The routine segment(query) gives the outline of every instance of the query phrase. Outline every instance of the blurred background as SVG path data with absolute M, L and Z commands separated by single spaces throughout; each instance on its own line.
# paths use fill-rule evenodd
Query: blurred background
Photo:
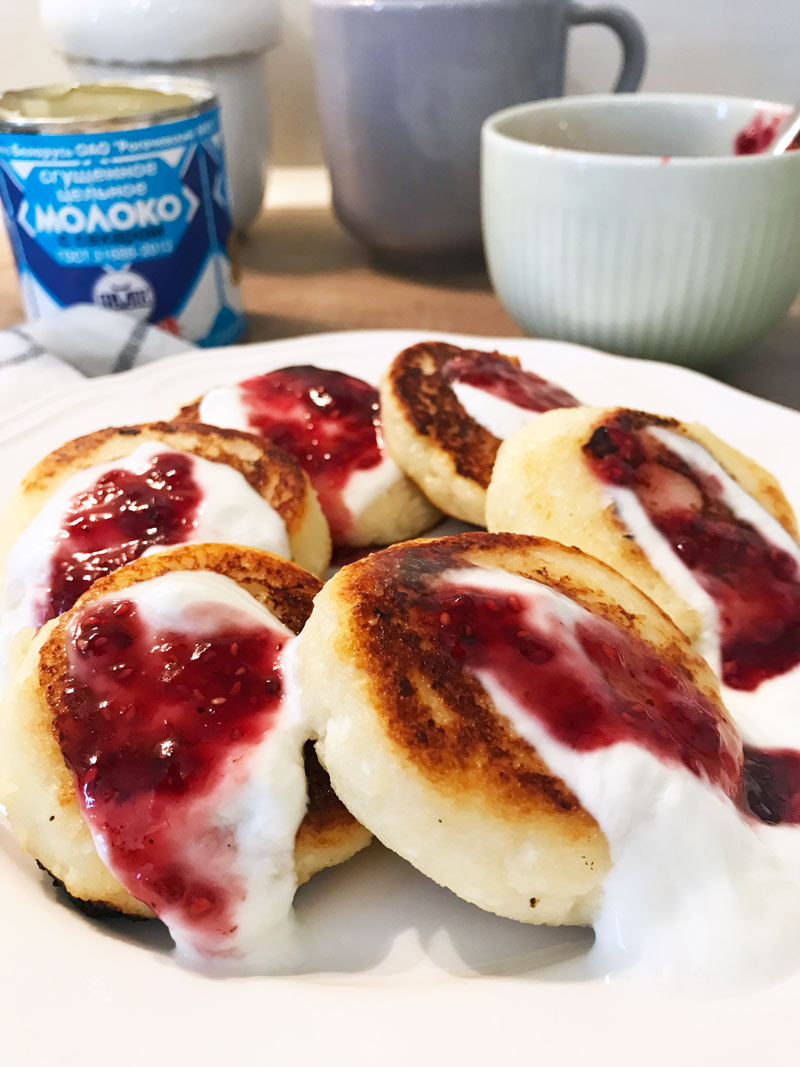
M 797 19 L 797 0 L 627 0 L 624 5 L 642 21 L 650 43 L 650 59 L 643 89 L 701 91 L 751 95 L 793 102 L 797 93 L 797 42 L 787 28 Z M 322 161 L 315 97 L 310 30 L 310 0 L 283 0 L 284 35 L 282 44 L 269 56 L 269 76 L 273 114 L 273 164 L 286 166 L 316 164 Z M 36 0 L 0 0 L 0 89 L 47 82 L 61 76 L 66 68 L 49 47 L 39 27 Z M 566 92 L 603 91 L 611 84 L 619 58 L 617 43 L 608 31 L 588 26 L 571 34 Z

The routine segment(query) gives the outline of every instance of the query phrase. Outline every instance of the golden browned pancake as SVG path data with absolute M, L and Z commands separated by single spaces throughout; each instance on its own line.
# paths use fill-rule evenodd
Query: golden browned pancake
M 797 528 L 792 509 L 775 478 L 757 464 L 718 438 L 703 426 L 639 412 L 584 407 L 549 411 L 511 435 L 501 447 L 487 496 L 487 522 L 490 530 L 540 535 L 574 545 L 608 563 L 650 596 L 695 643 L 700 638 L 704 623 L 697 612 L 650 561 L 642 546 L 634 539 L 606 495 L 604 485 L 593 472 L 583 451 L 596 429 L 621 415 L 629 417 L 636 426 L 657 426 L 699 443 L 750 496 L 796 538 Z
M 441 342 L 424 342 L 406 349 L 393 361 L 381 384 L 381 410 L 387 446 L 397 461 L 434 504 L 447 514 L 479 526 L 485 525 L 485 498 L 500 440 L 467 413 L 443 372 L 443 368 L 455 358 L 469 353 L 456 346 Z M 519 366 L 517 358 L 495 353 L 481 353 L 485 357 Z
M 176 422 L 200 422 L 200 407 L 202 400 L 202 396 L 193 401 L 182 406 L 179 410 L 176 416 Z
M 330 559 L 331 548 L 329 532 L 314 492 L 306 476 L 295 459 L 279 448 L 249 434 L 191 423 L 157 423 L 104 429 L 68 442 L 45 457 L 24 477 L 0 524 L 0 557 L 4 555 L 59 487 L 78 471 L 124 459 L 146 442 L 158 442 L 178 452 L 187 453 L 211 462 L 224 464 L 240 473 L 254 490 L 277 512 L 285 525 L 293 558 L 301 566 L 318 575 L 324 574 Z
M 72 610 L 47 624 L 37 637 L 17 677 L 9 687 L 0 712 L 0 793 L 17 840 L 76 900 L 89 903 L 91 908 L 150 918 L 151 911 L 129 894 L 102 862 L 78 803 L 74 777 L 65 763 L 53 725 L 66 708 L 65 690 L 70 684 L 65 633 L 72 617 L 84 604 L 172 571 L 207 571 L 232 579 L 295 633 L 303 627 L 321 583 L 294 564 L 266 552 L 229 546 L 201 544 L 181 547 L 139 559 L 96 582 Z M 309 747 L 304 756 L 309 780 L 309 809 L 297 835 L 295 861 L 299 884 L 309 879 L 315 872 L 345 860 L 369 843 L 370 836 L 337 799 Z
M 319 762 L 313 741 L 308 741 L 304 748 L 304 759 L 308 796 L 308 809 L 298 831 L 295 844 L 295 863 L 299 885 L 306 883 L 313 875 L 324 869 L 343 863 L 371 843 L 372 833 L 353 818 L 333 790 L 329 776 Z
M 393 456 L 437 506 L 454 517 L 479 526 L 485 526 L 485 496 L 500 443 L 518 425 L 536 418 L 543 411 L 562 406 L 576 406 L 578 401 L 559 386 L 521 367 L 518 358 L 493 352 L 465 349 L 442 342 L 424 342 L 406 349 L 392 362 L 381 385 L 381 411 L 387 445 Z
M 725 720 L 712 673 L 673 624 L 646 596 L 609 568 L 583 553 L 542 539 L 477 533 L 392 547 L 344 568 L 322 591 L 298 645 L 299 674 L 307 712 L 317 724 L 319 757 L 344 804 L 385 844 L 436 881 L 488 911 L 530 923 L 588 923 L 592 918 L 610 862 L 606 840 L 593 818 L 496 707 L 485 688 L 455 655 L 444 654 L 439 629 L 431 624 L 426 598 L 437 576 L 467 568 L 518 575 L 549 586 L 605 621 L 645 642 L 669 668 L 707 695 Z M 319 671 L 326 677 L 324 687 L 311 684 Z M 447 612 L 438 618 L 444 628 L 451 623 Z
M 312 474 L 312 483 L 320 486 L 320 502 L 327 515 L 336 547 L 359 547 L 390 544 L 416 536 L 433 526 L 442 516 L 415 484 L 386 452 L 379 434 L 377 440 L 382 459 L 379 467 L 352 471 L 353 477 L 330 498 L 330 484 L 323 471 L 318 471 L 320 482 L 315 481 L 316 475 Z M 206 409 L 201 398 L 179 409 L 178 420 L 199 420 Z M 324 372 L 312 367 L 282 368 L 283 372 L 316 372 L 329 374 L 344 381 L 342 387 L 346 395 L 348 376 L 337 372 Z M 329 457 L 334 470 L 337 462 L 335 435 L 331 440 Z M 302 463 L 305 449 L 299 444 L 295 454 Z M 345 430 L 343 437 L 346 452 L 349 431 Z M 310 434 L 314 425 L 313 421 L 308 424 Z M 314 446 L 309 442 L 309 451 L 313 454 Z M 278 438 L 289 448 L 285 438 Z M 375 418 L 370 418 L 370 430 Z

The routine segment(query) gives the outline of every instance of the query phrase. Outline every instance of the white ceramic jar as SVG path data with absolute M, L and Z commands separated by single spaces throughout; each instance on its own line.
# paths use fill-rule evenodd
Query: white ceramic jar
M 281 22 L 279 0 L 40 0 L 41 21 L 56 49 L 63 54 L 78 80 L 123 79 L 168 73 L 211 81 L 220 99 L 233 220 L 238 230 L 246 229 L 258 215 L 264 198 L 269 148 L 269 115 L 266 78 L 266 55 L 280 40 Z

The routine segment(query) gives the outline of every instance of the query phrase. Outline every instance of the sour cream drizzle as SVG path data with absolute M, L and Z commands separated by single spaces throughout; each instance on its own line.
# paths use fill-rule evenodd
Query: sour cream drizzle
M 264 973 L 287 968 L 295 958 L 291 909 L 296 883 L 293 842 L 307 804 L 302 748 L 307 735 L 284 671 L 284 655 L 293 635 L 276 617 L 229 578 L 209 572 L 171 572 L 83 606 L 70 623 L 67 645 L 70 677 L 64 710 L 55 723 L 64 758 L 74 774 L 84 815 L 103 861 L 134 897 L 146 903 L 168 926 L 182 961 L 227 973 Z
M 25 627 L 36 627 L 70 607 L 94 580 L 151 550 L 189 542 L 228 542 L 263 549 L 289 558 L 290 548 L 285 524 L 276 510 L 232 467 L 175 450 L 156 442 L 146 442 L 125 458 L 75 473 L 57 490 L 11 549 L 8 559 L 2 632 L 6 641 Z
M 468 415 L 502 441 L 520 427 L 529 423 L 540 413 L 556 408 L 577 406 L 579 402 L 569 393 L 561 387 L 519 367 L 507 359 L 494 353 L 465 350 L 445 364 L 443 373 Z
M 734 480 L 706 448 L 656 420 L 633 413 L 618 412 L 597 429 L 583 449 L 592 468 L 602 479 L 604 496 L 657 572 L 697 613 L 702 623 L 697 647 L 721 678 L 723 699 L 745 741 L 746 780 L 753 808 L 763 820 L 774 824 L 800 822 L 800 547 L 780 523 Z
M 800 959 L 800 832 L 794 827 L 773 828 L 754 819 L 735 784 L 744 760 L 739 739 L 720 711 L 681 671 L 668 667 L 640 640 L 600 619 L 548 586 L 514 575 L 471 567 L 447 572 L 435 583 L 431 607 L 438 639 L 448 654 L 477 676 L 498 709 L 562 779 L 597 820 L 609 842 L 613 863 L 594 924 L 596 939 L 590 962 L 601 973 L 623 973 L 682 982 L 696 978 L 734 984 L 772 979 L 797 969 Z
M 284 368 L 246 380 L 234 386 L 211 390 L 200 403 L 200 419 L 207 424 L 243 430 L 267 438 L 293 455 L 308 474 L 330 526 L 334 544 L 348 544 L 351 529 L 363 513 L 404 476 L 385 449 L 379 413 L 379 392 L 365 381 L 342 373 L 306 365 Z

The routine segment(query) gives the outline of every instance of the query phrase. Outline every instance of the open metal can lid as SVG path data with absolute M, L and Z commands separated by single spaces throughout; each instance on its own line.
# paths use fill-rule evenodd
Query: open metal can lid
M 22 134 L 53 134 L 128 129 L 161 124 L 194 116 L 219 106 L 214 87 L 200 80 L 165 75 L 113 81 L 101 81 L 89 83 L 65 83 L 7 91 L 0 95 L 0 132 L 14 132 Z

